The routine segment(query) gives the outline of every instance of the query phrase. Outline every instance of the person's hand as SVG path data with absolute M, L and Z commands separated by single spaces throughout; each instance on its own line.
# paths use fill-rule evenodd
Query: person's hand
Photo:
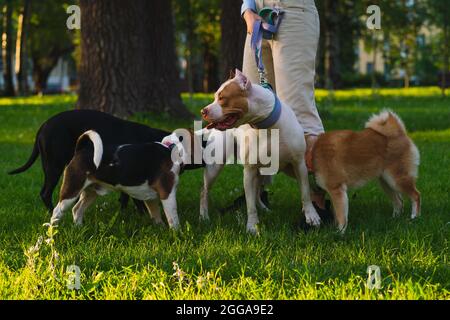
M 255 21 L 257 20 L 261 20 L 261 17 L 250 9 L 247 9 L 244 13 L 243 17 L 246 22 L 247 28 L 247 32 L 248 34 L 252 34 L 253 30 L 253 26 Z

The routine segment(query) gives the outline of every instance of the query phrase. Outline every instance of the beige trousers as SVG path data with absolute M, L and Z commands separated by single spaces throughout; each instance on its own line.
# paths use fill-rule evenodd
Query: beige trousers
M 304 130 L 306 135 L 317 135 L 324 132 L 324 128 L 316 107 L 314 91 L 315 63 L 320 31 L 319 16 L 313 0 L 256 0 L 257 10 L 267 6 L 281 8 L 284 12 L 279 29 L 273 40 L 263 40 L 262 55 L 268 81 L 273 86 L 281 100 L 291 106 Z M 253 83 L 259 83 L 259 77 L 254 56 L 251 50 L 250 43 L 251 35 L 247 35 L 244 52 L 243 71 Z

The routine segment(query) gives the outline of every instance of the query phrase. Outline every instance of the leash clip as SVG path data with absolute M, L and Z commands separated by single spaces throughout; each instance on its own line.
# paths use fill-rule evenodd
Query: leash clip
M 260 84 L 264 87 L 271 87 L 266 77 L 264 65 L 262 59 L 262 43 L 263 39 L 269 40 L 273 40 L 278 30 L 278 28 L 282 19 L 282 14 L 284 13 L 280 8 L 276 7 L 272 8 L 268 7 L 264 7 L 257 13 L 261 18 L 260 20 L 256 20 L 253 26 L 253 31 L 251 39 L 251 48 L 254 54 L 259 76 Z
M 262 86 L 262 84 L 267 84 L 268 82 L 266 76 L 265 70 L 263 69 L 258 69 L 259 77 L 259 82 Z

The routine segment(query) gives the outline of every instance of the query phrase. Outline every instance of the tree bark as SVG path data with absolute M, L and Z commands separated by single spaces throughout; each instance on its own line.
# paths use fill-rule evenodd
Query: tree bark
M 74 50 L 74 46 L 70 45 L 69 47 L 63 48 L 59 48 L 53 47 L 48 54 L 44 56 L 30 54 L 33 62 L 33 69 L 32 74 L 36 93 L 40 94 L 46 91 L 47 85 L 47 81 L 51 72 L 58 62 L 61 57 L 68 54 Z
M 27 40 L 29 29 L 29 22 L 31 7 L 31 0 L 24 0 L 23 10 L 19 17 L 18 26 L 17 38 L 16 51 L 16 71 L 18 82 L 18 89 L 19 95 L 25 95 L 29 94 L 28 77 L 28 61 Z
M 13 45 L 14 43 L 12 37 L 13 32 L 12 19 L 12 0 L 7 0 L 4 6 L 3 11 L 3 24 L 2 47 L 3 70 L 4 84 L 4 89 L 3 96 L 15 96 L 15 92 L 13 80 Z
M 50 67 L 46 67 L 42 68 L 38 65 L 36 65 L 33 69 L 33 76 L 34 86 L 36 93 L 40 94 L 44 93 L 47 87 L 47 84 L 49 76 L 54 66 Z
M 339 88 L 341 83 L 340 74 L 340 66 L 339 53 L 340 49 L 338 33 L 339 35 L 339 26 L 338 1 L 332 0 L 325 0 L 324 8 L 325 12 L 325 57 L 325 87 L 328 89 L 335 89 Z
M 443 54 L 443 59 L 444 59 L 443 63 L 442 84 L 441 86 L 442 90 L 442 94 L 445 98 L 446 93 L 447 83 L 448 80 L 447 77 L 449 73 L 449 28 L 448 17 L 446 16 L 444 17 L 443 32 L 443 39 L 444 37 L 443 43 L 444 47 Z
M 203 92 L 207 93 L 209 92 L 213 92 L 217 90 L 219 86 L 218 73 L 219 75 L 219 65 L 217 57 L 212 51 L 210 47 L 209 42 L 205 42 L 203 45 L 203 53 L 204 67 L 203 88 Z
M 189 96 L 192 101 L 192 96 L 194 91 L 193 74 L 193 52 L 194 30 L 194 21 L 192 11 L 192 0 L 187 0 L 187 13 L 186 11 L 187 19 L 187 40 L 186 38 L 187 44 L 187 53 L 186 51 L 187 65 L 186 71 L 188 86 Z
M 230 70 L 234 70 L 235 68 L 242 69 L 244 45 L 245 45 L 246 31 L 245 22 L 242 18 L 240 12 L 242 0 L 221 0 L 221 59 L 222 63 L 221 68 L 221 79 L 227 79 Z
M 172 16 L 171 1 L 163 0 L 134 0 L 128 3 L 121 0 L 80 0 L 81 14 L 81 60 L 79 72 L 80 86 L 77 108 L 95 109 L 121 116 L 125 116 L 144 111 L 167 112 L 173 116 L 183 118 L 191 118 L 192 114 L 186 109 L 181 100 L 179 77 L 175 50 L 174 31 Z
M 377 59 L 378 47 L 378 43 L 377 34 L 374 32 L 372 36 L 372 51 L 373 49 L 372 66 L 373 66 L 371 76 L 371 88 L 373 93 L 376 88 L 377 86 L 376 77 L 376 72 L 377 64 L 376 66 Z

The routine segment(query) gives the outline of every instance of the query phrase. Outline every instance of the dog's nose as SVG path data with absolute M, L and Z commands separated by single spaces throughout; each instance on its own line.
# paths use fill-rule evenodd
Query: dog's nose
M 203 108 L 201 111 L 201 114 L 204 118 L 207 117 L 208 113 L 208 109 L 207 108 Z

